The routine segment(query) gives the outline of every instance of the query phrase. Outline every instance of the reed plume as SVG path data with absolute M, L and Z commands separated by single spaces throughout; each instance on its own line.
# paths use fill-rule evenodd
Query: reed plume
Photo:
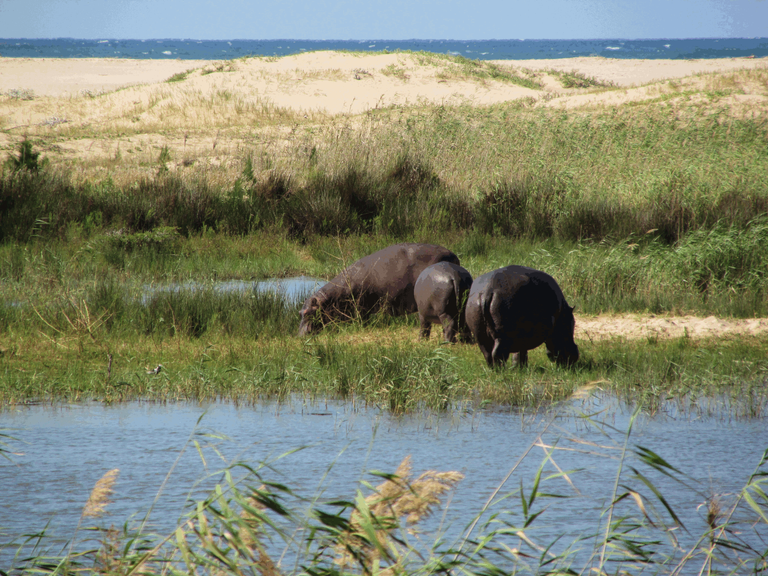
M 378 563 L 384 554 L 394 566 L 400 563 L 404 556 L 395 543 L 403 544 L 402 540 L 394 536 L 394 531 L 400 527 L 400 519 L 404 517 L 407 523 L 412 526 L 430 515 L 435 507 L 440 504 L 440 497 L 463 479 L 464 475 L 457 471 L 441 472 L 430 470 L 422 473 L 415 481 L 411 481 L 412 475 L 411 457 L 406 455 L 394 474 L 374 489 L 374 493 L 364 499 L 358 498 L 356 507 L 351 516 L 348 531 L 341 536 L 336 547 L 336 563 L 343 567 L 349 566 L 356 559 L 363 563 L 363 567 L 368 573 L 374 563 Z M 415 533 L 415 528 L 409 528 L 409 533 Z
M 113 491 L 113 487 L 119 474 L 119 469 L 112 469 L 103 475 L 96 483 L 83 510 L 82 517 L 98 517 L 102 515 L 107 505 L 111 503 L 109 498 Z
M 89 517 L 99 517 L 104 511 L 110 502 L 109 497 L 112 493 L 112 489 L 119 473 L 119 469 L 112 469 L 103 475 L 96 483 L 90 494 L 81 514 L 75 529 L 75 535 L 77 534 L 84 518 Z M 71 556 L 74 548 L 75 540 L 74 534 L 70 542 L 67 558 Z

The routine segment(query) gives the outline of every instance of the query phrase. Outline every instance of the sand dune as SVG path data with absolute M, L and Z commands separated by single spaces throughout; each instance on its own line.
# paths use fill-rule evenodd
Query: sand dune
M 177 60 L 81 59 L 22 59 L 0 58 L 0 93 L 15 89 L 32 90 L 36 96 L 59 98 L 117 90 L 133 86 L 149 86 L 163 82 L 174 75 L 192 71 L 179 85 L 188 90 L 228 90 L 260 97 L 278 106 L 301 111 L 323 111 L 329 113 L 359 113 L 377 107 L 413 104 L 422 102 L 452 104 L 490 104 L 524 98 L 538 99 L 546 96 L 547 105 L 553 105 L 552 95 L 573 99 L 580 90 L 564 89 L 551 72 L 575 72 L 623 88 L 630 88 L 664 80 L 685 78 L 698 73 L 727 72 L 743 69 L 768 68 L 768 58 L 757 59 L 743 58 L 704 60 L 625 60 L 597 57 L 550 60 L 494 61 L 501 68 L 533 75 L 545 87 L 539 90 L 491 79 L 478 80 L 451 73 L 447 62 L 425 62 L 413 54 L 378 54 L 364 55 L 329 52 L 315 52 L 279 58 L 253 58 L 224 62 Z M 615 103 L 636 97 L 622 91 L 576 98 L 575 103 L 594 103 L 604 100 Z

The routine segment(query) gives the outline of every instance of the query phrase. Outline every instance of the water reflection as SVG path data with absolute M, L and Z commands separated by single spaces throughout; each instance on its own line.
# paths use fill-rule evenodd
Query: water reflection
M 220 475 L 207 476 L 234 460 L 273 463 L 264 473 L 265 479 L 283 483 L 305 496 L 319 495 L 323 499 L 352 499 L 361 479 L 379 483 L 365 472 L 372 469 L 393 472 L 405 455 L 412 455 L 415 474 L 428 469 L 462 471 L 466 476 L 452 495 L 446 516 L 434 516 L 425 528 L 429 531 L 445 530 L 447 541 L 458 537 L 514 467 L 512 478 L 501 489 L 491 510 L 512 510 L 508 521 L 522 523 L 519 499 L 499 501 L 502 496 L 520 487 L 521 480 L 529 487 L 540 465 L 549 474 L 568 473 L 545 482 L 542 491 L 569 497 L 538 502 L 551 508 L 535 522 L 529 536 L 545 544 L 562 534 L 566 542 L 596 530 L 615 483 L 628 417 L 617 405 L 605 412 L 600 427 L 566 414 L 553 420 L 551 415 L 526 416 L 506 411 L 481 411 L 396 418 L 376 410 L 362 410 L 343 403 L 308 404 L 299 400 L 292 403 L 241 407 L 219 402 L 211 405 L 134 403 L 112 406 L 97 404 L 20 407 L 8 410 L 0 416 L 0 427 L 16 429 L 10 433 L 24 442 L 12 447 L 23 454 L 0 463 L 0 489 L 4 504 L 0 509 L 3 541 L 41 529 L 48 520 L 62 544 L 73 533 L 83 506 L 96 481 L 109 469 L 121 469 L 112 503 L 99 525 L 120 525 L 134 514 L 148 511 L 170 469 L 174 469 L 151 514 L 150 525 L 153 532 L 170 533 L 193 500 L 205 497 Z M 673 466 L 686 473 L 693 490 L 633 460 L 632 464 L 654 482 L 678 513 L 691 535 L 677 534 L 683 540 L 699 536 L 706 528 L 703 513 L 697 509 L 709 493 L 732 494 L 742 487 L 768 445 L 768 432 L 763 421 L 643 419 L 636 423 L 630 442 L 657 451 Z M 0 551 L 0 565 L 5 565 L 11 551 Z M 190 444 L 190 437 L 203 445 L 202 455 Z M 205 432 L 214 430 L 229 438 L 205 436 Z M 627 466 L 624 483 L 633 482 Z
M 271 292 L 283 295 L 288 301 L 293 302 L 303 300 L 306 296 L 325 284 L 324 280 L 317 279 L 306 276 L 255 281 L 235 280 L 221 281 L 210 283 L 192 281 L 164 284 L 148 284 L 141 287 L 141 304 L 147 304 L 155 294 L 166 292 L 192 292 L 210 289 L 222 294 L 235 293 L 244 294 L 252 291 L 265 292 Z

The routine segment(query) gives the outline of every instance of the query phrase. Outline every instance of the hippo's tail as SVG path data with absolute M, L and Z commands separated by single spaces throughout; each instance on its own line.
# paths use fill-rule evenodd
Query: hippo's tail
M 495 324 L 491 312 L 491 305 L 492 301 L 495 296 L 495 291 L 481 291 L 480 302 L 479 302 L 482 312 L 485 328 L 488 335 L 491 339 L 495 340 L 496 336 Z
M 459 317 L 463 317 L 463 307 L 466 303 L 466 295 L 462 295 L 461 290 L 461 283 L 459 278 L 454 274 L 451 279 L 454 287 L 454 293 L 456 301 L 456 309 L 459 315 Z M 464 298 L 464 302 L 462 302 L 462 297 Z

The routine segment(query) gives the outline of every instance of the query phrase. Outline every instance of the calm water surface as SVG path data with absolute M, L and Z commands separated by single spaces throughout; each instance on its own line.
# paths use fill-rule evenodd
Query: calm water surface
M 225 294 L 230 293 L 245 294 L 253 291 L 262 292 L 271 292 L 282 296 L 290 302 L 303 301 L 307 296 L 326 284 L 325 280 L 304 276 L 293 277 L 277 279 L 277 278 L 256 281 L 236 280 L 221 281 L 210 283 L 192 281 L 164 284 L 149 284 L 141 287 L 141 300 L 143 304 L 147 304 L 155 294 L 163 292 L 191 292 L 200 291 L 211 288 L 216 292 Z
M 570 474 L 574 487 L 561 479 L 547 481 L 543 491 L 567 495 L 568 499 L 545 502 L 552 507 L 536 521 L 531 536 L 547 544 L 556 534 L 565 534 L 568 541 L 597 528 L 602 509 L 612 490 L 618 467 L 616 457 L 623 444 L 628 415 L 615 406 L 602 417 L 619 431 L 591 426 L 572 416 L 553 419 L 548 415 L 529 417 L 506 411 L 467 411 L 448 415 L 399 418 L 371 409 L 360 409 L 344 403 L 307 404 L 297 400 L 292 403 L 255 406 L 131 403 L 114 406 L 91 404 L 7 408 L 0 416 L 0 425 L 20 440 L 10 447 L 21 454 L 0 463 L 0 542 L 4 543 L 42 528 L 50 520 L 52 532 L 63 544 L 74 531 L 83 506 L 96 481 L 109 469 L 118 468 L 120 473 L 108 514 L 96 524 L 121 526 L 131 515 L 146 513 L 175 461 L 180 459 L 150 516 L 152 530 L 168 534 L 187 510 L 191 499 L 203 498 L 221 476 L 213 473 L 232 461 L 272 462 L 272 468 L 264 471 L 264 479 L 285 483 L 304 497 L 321 494 L 323 499 L 352 499 L 361 479 L 379 483 L 365 471 L 376 469 L 392 473 L 406 455 L 412 455 L 415 475 L 429 469 L 462 471 L 466 476 L 453 493 L 444 522 L 441 515 L 433 516 L 429 530 L 445 529 L 449 541 L 458 537 L 540 433 L 546 445 L 558 444 L 552 460 L 561 470 L 582 470 Z M 704 532 L 704 522 L 697 508 L 711 492 L 729 494 L 741 488 L 768 446 L 768 432 L 764 422 L 663 418 L 641 418 L 633 430 L 630 443 L 650 448 L 689 476 L 692 491 L 631 461 L 633 465 L 656 482 L 695 537 Z M 533 447 L 500 494 L 515 490 L 523 480 L 529 486 L 545 455 L 543 447 Z M 509 520 L 521 523 L 518 500 L 507 500 L 492 509 L 514 511 Z M 229 437 L 220 441 L 201 434 L 214 430 Z M 189 442 L 191 435 L 203 446 L 203 458 Z M 10 550 L 0 551 L 0 567 L 8 562 Z M 622 481 L 641 488 L 626 470 Z M 285 452 L 303 447 L 300 451 L 280 458 Z M 557 471 L 552 464 L 545 465 L 548 472 Z

